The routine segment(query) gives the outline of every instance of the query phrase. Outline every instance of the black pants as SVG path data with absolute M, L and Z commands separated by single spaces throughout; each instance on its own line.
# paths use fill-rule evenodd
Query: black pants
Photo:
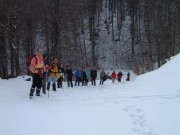
M 69 86 L 70 88 L 70 84 L 72 88 L 73 87 L 72 78 L 73 77 L 67 77 L 68 88 Z
M 33 82 L 30 93 L 32 93 L 32 95 L 35 89 L 36 87 L 37 89 L 36 90 L 36 94 L 40 94 L 40 92 L 42 85 L 42 79 L 37 73 L 33 73 L 32 75 L 33 79 Z
M 42 80 L 41 76 L 40 78 L 38 74 L 34 73 L 33 76 L 33 81 L 32 88 L 36 88 L 37 87 L 39 89 L 41 89 L 42 85 Z
M 118 82 L 121 82 L 121 78 L 118 78 Z
M 86 84 L 87 80 L 88 79 L 84 78 L 82 80 L 82 86 L 87 85 L 87 82 Z
M 94 77 L 91 78 L 92 85 L 96 85 L 96 78 Z
M 57 81 L 58 88 L 61 88 L 62 86 L 62 82 L 63 78 L 61 76 Z
M 85 85 L 89 85 L 88 84 L 89 79 L 86 79 L 85 81 Z
M 81 79 L 80 77 L 76 77 L 75 87 L 78 82 L 78 87 L 80 85 Z

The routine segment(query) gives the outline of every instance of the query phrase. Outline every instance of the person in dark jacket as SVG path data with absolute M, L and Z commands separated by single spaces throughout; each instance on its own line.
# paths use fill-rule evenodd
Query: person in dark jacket
M 91 79 L 92 85 L 96 85 L 97 70 L 96 71 L 95 66 L 91 71 L 90 75 Z
M 61 63 L 59 68 L 60 70 L 60 77 L 57 81 L 57 86 L 58 88 L 62 88 L 62 83 L 64 76 L 65 72 L 64 69 L 64 65 L 65 64 Z
M 73 87 L 72 78 L 73 74 L 70 66 L 68 66 L 66 72 L 65 71 L 67 78 L 67 83 L 69 88 L 70 86 L 71 84 L 71 87 Z
M 106 74 L 103 68 L 102 71 L 100 73 L 100 86 L 102 84 L 103 86 L 104 78 Z
M 84 68 L 82 71 L 83 76 L 82 79 L 82 86 L 86 85 L 87 76 L 86 71 Z
M 130 81 L 130 73 L 128 71 L 127 76 L 127 77 L 126 81 Z
M 42 87 L 42 91 L 45 95 L 46 93 L 46 87 L 49 74 L 48 69 L 50 65 L 49 60 L 47 54 L 44 54 L 43 59 L 44 57 L 44 61 L 45 69 L 46 69 L 43 73 Z
M 83 76 L 81 68 L 80 67 L 76 70 L 75 74 L 76 78 L 75 85 L 75 87 L 78 82 L 78 86 L 79 86 Z

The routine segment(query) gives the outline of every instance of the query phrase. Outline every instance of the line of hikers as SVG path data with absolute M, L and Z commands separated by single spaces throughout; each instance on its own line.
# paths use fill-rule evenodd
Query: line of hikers
M 62 82 L 66 75 L 68 87 L 73 87 L 73 78 L 75 75 L 75 86 L 79 86 L 80 84 L 80 82 L 82 82 L 82 86 L 88 85 L 88 82 L 91 80 L 92 85 L 96 85 L 97 71 L 94 66 L 90 72 L 89 67 L 83 68 L 84 69 L 79 68 L 73 73 L 71 68 L 69 65 L 65 71 L 64 66 L 61 62 L 60 66 L 57 58 L 56 58 L 50 63 L 47 55 L 42 56 L 44 55 L 41 53 L 43 53 L 42 49 L 38 49 L 37 52 L 37 54 L 33 56 L 30 60 L 30 64 L 29 68 L 33 79 L 32 84 L 29 95 L 30 97 L 34 95 L 35 89 L 36 91 L 36 96 L 40 96 L 41 88 L 43 93 L 46 94 L 46 89 L 49 90 L 50 90 L 51 83 L 52 81 L 52 85 L 53 91 L 56 91 L 56 83 L 57 81 L 57 86 L 58 88 L 62 88 Z M 104 70 L 103 68 L 102 71 L 100 73 L 100 85 L 102 85 L 104 81 L 108 79 L 112 79 L 113 84 L 114 83 L 117 77 L 119 83 L 120 82 L 123 75 L 122 72 L 120 72 L 116 75 L 115 71 L 114 70 L 110 77 L 107 72 L 107 75 Z M 130 77 L 129 71 L 126 80 L 129 81 Z

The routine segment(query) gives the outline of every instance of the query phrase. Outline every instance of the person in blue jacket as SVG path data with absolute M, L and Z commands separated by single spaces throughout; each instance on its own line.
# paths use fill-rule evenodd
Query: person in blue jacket
M 78 86 L 79 86 L 82 79 L 83 75 L 81 68 L 80 67 L 76 70 L 75 74 L 76 78 L 75 85 L 75 87 L 78 82 Z

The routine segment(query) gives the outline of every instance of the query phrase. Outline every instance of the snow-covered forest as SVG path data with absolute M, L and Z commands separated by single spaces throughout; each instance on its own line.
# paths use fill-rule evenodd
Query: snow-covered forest
M 74 69 L 78 66 L 92 65 L 98 68 L 113 69 L 130 69 L 139 74 L 152 70 L 160 66 L 166 62 L 166 60 L 178 53 L 180 49 L 180 0 L 35 0 L 0 0 L 0 77 L 3 78 L 15 77 L 22 74 L 27 74 L 28 68 L 28 64 L 27 60 L 29 56 L 35 53 L 38 48 L 43 48 L 44 52 L 53 58 L 58 58 L 62 63 L 71 65 Z

